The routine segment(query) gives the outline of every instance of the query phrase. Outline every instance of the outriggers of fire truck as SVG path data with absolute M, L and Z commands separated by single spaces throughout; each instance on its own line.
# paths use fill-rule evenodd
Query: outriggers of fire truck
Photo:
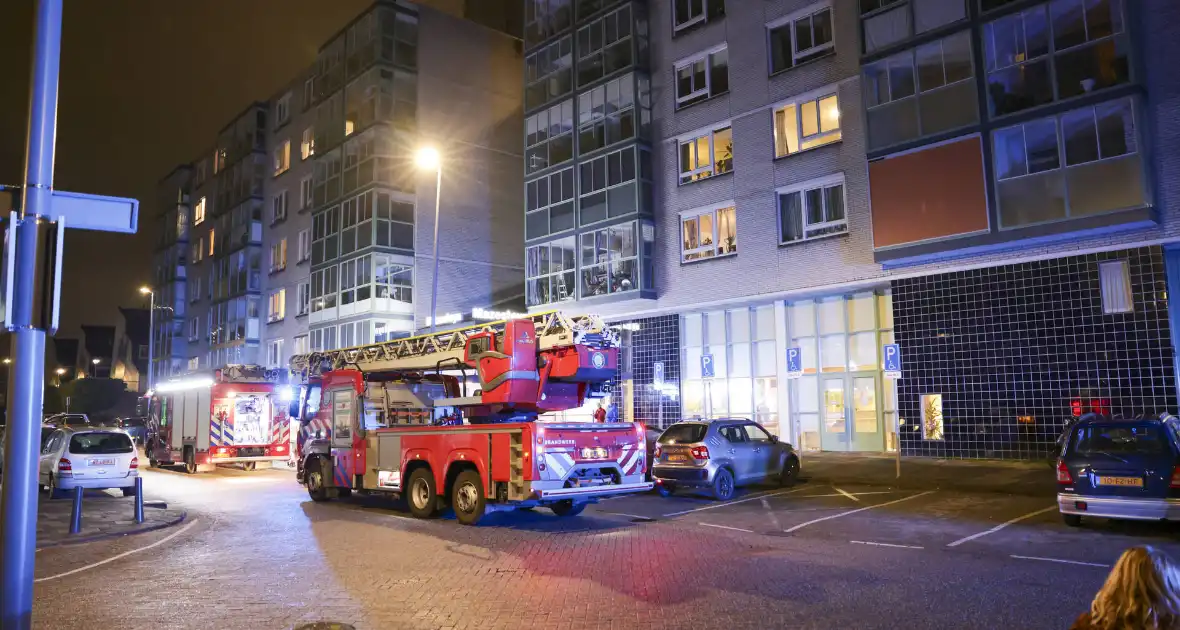
M 601 395 L 617 369 L 618 335 L 596 316 L 569 316 L 555 312 L 358 347 L 292 357 L 292 377 L 304 383 L 291 415 L 300 417 L 298 478 L 316 502 L 360 492 L 404 495 L 413 516 L 427 519 L 448 505 L 462 524 L 474 525 L 490 510 L 544 506 L 561 516 L 573 516 L 601 497 L 649 490 L 653 484 L 645 481 L 646 459 L 645 429 L 640 423 L 535 422 L 540 414 L 579 408 L 590 398 Z M 469 373 L 479 382 L 466 391 Z
M 273 370 L 254 365 L 228 365 L 212 374 L 192 374 L 159 384 L 152 393 L 147 437 L 145 445 L 150 465 L 182 465 L 188 473 L 210 471 L 218 464 L 239 464 L 252 471 L 259 462 L 287 462 L 290 457 L 290 428 L 287 413 L 294 390 L 286 384 L 287 370 Z

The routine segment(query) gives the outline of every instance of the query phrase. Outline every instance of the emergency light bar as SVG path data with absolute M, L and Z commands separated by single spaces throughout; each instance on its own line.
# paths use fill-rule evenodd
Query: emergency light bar
M 158 392 L 170 392 L 204 388 L 208 388 L 214 386 L 214 379 L 205 377 L 203 378 L 197 378 L 168 382 L 159 384 L 154 391 Z

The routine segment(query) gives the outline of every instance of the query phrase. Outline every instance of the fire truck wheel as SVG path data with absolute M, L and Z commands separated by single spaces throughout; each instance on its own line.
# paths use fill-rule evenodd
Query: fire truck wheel
M 407 500 L 411 514 L 417 518 L 431 518 L 437 513 L 437 492 L 434 477 L 431 471 L 426 468 L 419 468 L 409 476 Z
M 187 474 L 196 474 L 197 470 L 197 465 L 195 461 L 195 452 L 190 448 L 186 448 L 184 455 L 184 469 Z
M 252 471 L 256 470 L 256 462 L 243 462 L 243 469 L 246 471 Z
M 588 503 L 580 503 L 576 504 L 571 500 L 565 500 L 553 504 L 549 507 L 558 517 L 571 517 L 580 514 Z
M 476 525 L 485 514 L 486 500 L 482 487 L 482 480 L 478 472 L 471 470 L 465 470 L 457 476 L 452 488 L 451 503 L 458 521 L 464 525 Z
M 324 483 L 325 475 L 325 463 L 321 460 L 318 459 L 308 462 L 306 472 L 306 485 L 309 496 L 313 501 L 320 502 L 327 501 L 329 498 L 328 491 L 325 487 Z

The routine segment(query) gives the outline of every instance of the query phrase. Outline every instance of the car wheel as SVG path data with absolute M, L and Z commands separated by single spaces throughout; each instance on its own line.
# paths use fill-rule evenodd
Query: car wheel
M 476 526 L 486 512 L 486 499 L 482 484 L 482 480 L 478 472 L 470 470 L 465 470 L 456 477 L 451 493 L 451 503 L 457 519 L 462 525 Z
M 132 487 L 127 487 L 121 488 L 122 496 L 127 497 L 131 497 L 136 495 L 136 489 L 133 485 Z
M 656 489 L 660 497 L 670 497 L 674 494 L 676 490 L 676 485 L 669 483 L 661 483 L 656 485 Z
M 187 474 L 197 474 L 197 465 L 195 461 L 195 452 L 191 449 L 186 449 L 184 453 L 184 469 Z
M 565 500 L 553 504 L 549 507 L 558 517 L 571 517 L 580 514 L 585 508 L 587 504 L 586 502 L 576 504 L 571 500 Z
M 1082 516 L 1074 514 L 1062 514 L 1063 521 L 1067 526 L 1072 527 L 1077 527 L 1081 526 L 1082 522 Z
M 793 455 L 788 455 L 785 460 L 782 467 L 779 481 L 780 485 L 785 486 L 792 485 L 797 481 L 800 469 L 800 463 L 797 457 Z
M 424 519 L 433 517 L 437 512 L 437 492 L 433 474 L 429 469 L 419 468 L 410 475 L 408 483 L 408 502 L 411 514 L 415 517 Z
M 59 499 L 64 496 L 60 488 L 58 488 L 56 480 L 52 473 L 49 475 L 48 494 L 50 499 Z
M 256 462 L 243 462 L 243 469 L 246 471 L 256 471 Z
M 724 501 L 730 500 L 734 495 L 736 490 L 733 476 L 728 469 L 720 468 L 715 475 L 713 485 L 713 493 L 716 499 Z
M 308 468 L 306 472 L 306 485 L 309 496 L 313 501 L 320 502 L 326 501 L 330 498 L 324 482 L 326 473 L 324 463 L 319 460 L 313 460 L 308 463 Z

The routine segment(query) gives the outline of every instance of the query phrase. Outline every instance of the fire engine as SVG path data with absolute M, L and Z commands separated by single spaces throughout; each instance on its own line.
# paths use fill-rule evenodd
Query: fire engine
M 211 471 L 217 464 L 239 464 L 252 471 L 259 462 L 286 462 L 290 456 L 290 428 L 287 413 L 293 390 L 285 384 L 287 370 L 270 370 L 254 365 L 229 365 L 213 372 L 212 376 L 194 374 L 162 383 L 152 393 L 148 425 L 148 435 L 145 446 L 150 466 L 182 464 L 187 473 Z
M 293 377 L 304 383 L 291 413 L 301 419 L 297 476 L 314 501 L 349 496 L 353 491 L 404 496 L 414 517 L 428 518 L 450 505 L 460 523 L 474 525 L 489 511 L 546 506 L 559 516 L 574 516 L 599 497 L 647 491 L 645 429 L 640 423 L 536 423 L 540 414 L 582 407 L 588 398 L 600 396 L 617 370 L 618 335 L 599 318 L 554 312 L 341 350 L 293 356 L 290 365 Z

